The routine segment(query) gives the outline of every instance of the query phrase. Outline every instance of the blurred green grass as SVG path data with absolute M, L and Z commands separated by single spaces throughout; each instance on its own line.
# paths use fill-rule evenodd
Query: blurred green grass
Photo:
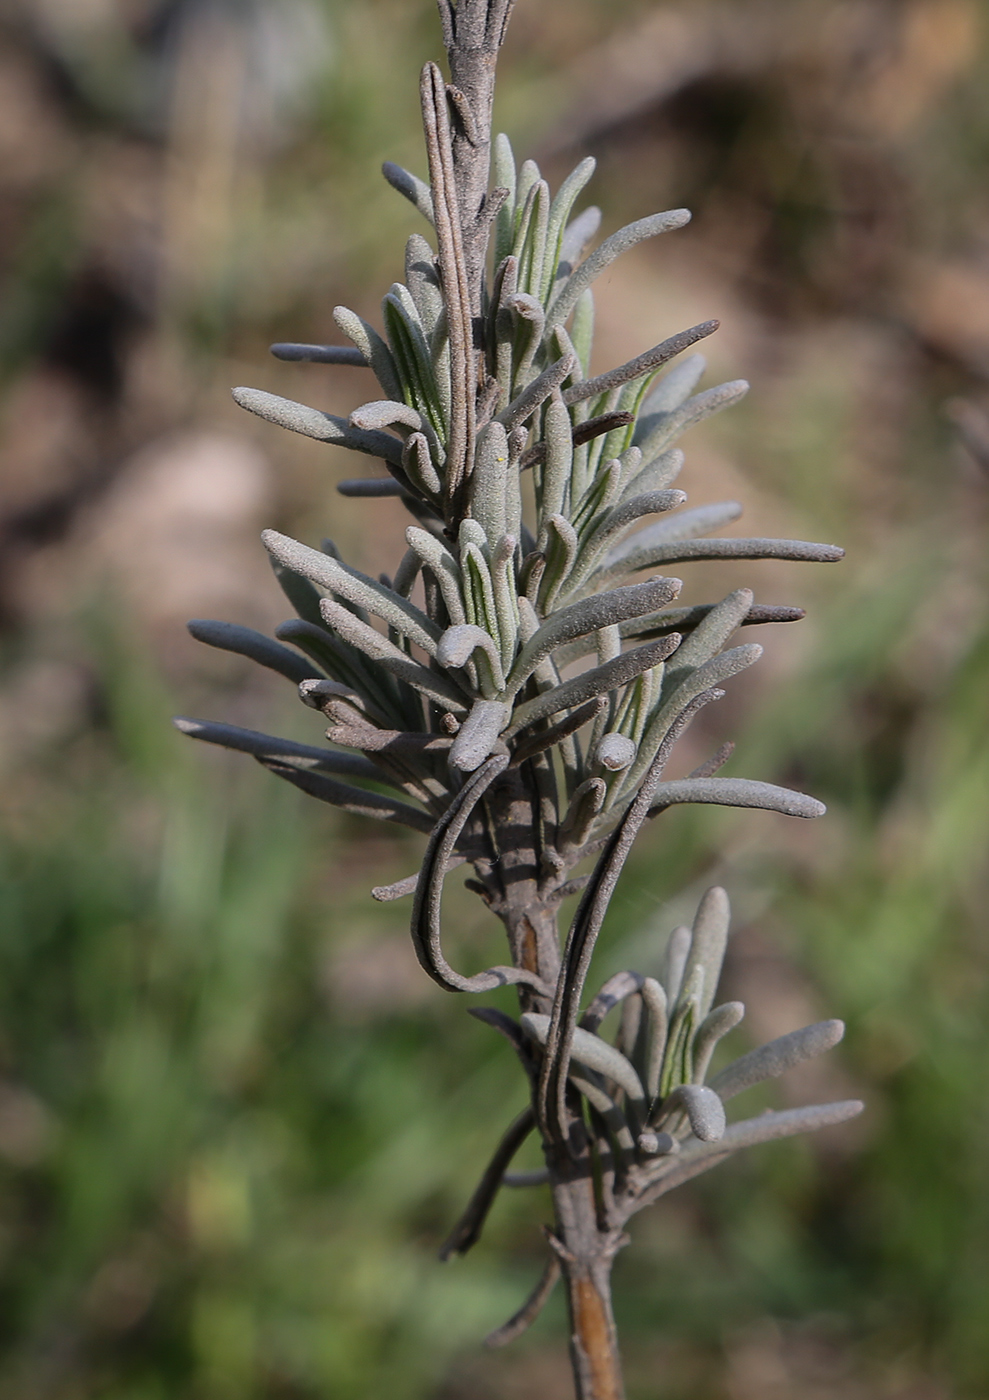
M 507 1193 L 470 1257 L 440 1267 L 434 1253 L 523 1091 L 503 1045 L 417 975 L 404 938 L 407 907 L 371 904 L 366 889 L 412 871 L 422 842 L 317 811 L 252 766 L 183 745 L 167 724 L 173 709 L 247 707 L 252 723 L 279 723 L 279 702 L 240 671 L 199 671 L 175 639 L 181 622 L 96 575 L 87 531 L 133 472 L 134 450 L 176 424 L 248 434 L 221 403 L 232 378 L 288 385 L 262 358 L 268 339 L 325 337 L 336 299 L 371 307 L 393 276 L 410 219 L 375 171 L 384 156 L 419 167 L 414 72 L 437 45 L 429 5 L 339 2 L 316 7 L 326 44 L 286 126 L 223 154 L 224 123 L 184 147 L 166 115 L 126 96 L 172 52 L 109 5 L 101 28 L 58 28 L 58 7 L 28 6 L 4 34 L 39 79 L 31 165 L 4 190 L 8 505 L 4 495 L 3 780 L 0 940 L 0 1389 L 14 1400 L 407 1398 L 548 1400 L 567 1394 L 559 1301 L 513 1356 L 478 1356 L 477 1340 L 511 1313 L 541 1266 L 541 1194 Z M 765 671 L 702 736 L 742 740 L 730 770 L 788 782 L 825 799 L 829 818 L 799 831 L 780 818 L 679 809 L 647 833 L 620 890 L 602 943 L 602 976 L 629 956 L 646 963 L 683 890 L 724 879 L 740 912 L 732 984 L 752 988 L 751 1033 L 800 1004 L 850 1025 L 833 1070 L 870 1104 L 859 1135 L 763 1148 L 663 1202 L 620 1259 L 615 1286 L 633 1397 L 981 1398 L 989 1386 L 987 999 L 989 609 L 986 604 L 985 483 L 954 445 L 942 402 L 986 392 L 977 249 L 988 228 L 977 184 L 989 130 L 983 37 L 963 45 L 974 6 L 945 2 L 902 6 L 895 24 L 878 4 L 854 10 L 876 50 L 855 70 L 826 47 L 852 10 L 823 2 L 796 6 L 818 66 L 773 52 L 747 76 L 712 70 L 584 140 L 601 157 L 607 220 L 689 197 L 698 207 L 695 262 L 664 248 L 638 269 L 653 293 L 729 303 L 742 327 L 719 356 L 757 381 L 751 401 L 688 454 L 688 489 L 721 490 L 727 457 L 743 464 L 748 521 L 768 512 L 851 547 L 848 562 L 825 576 L 760 574 L 765 599 L 808 603 L 810 621 L 769 639 Z M 563 5 L 520 6 L 505 72 L 507 121 L 548 132 L 568 109 L 585 54 L 634 51 L 648 5 Z M 279 468 L 265 521 L 317 535 L 327 520 L 357 552 L 380 547 L 355 509 L 329 498 L 322 454 L 257 435 Z M 86 677 L 67 720 L 36 740 L 18 677 L 52 657 Z M 73 410 L 72 444 L 34 458 L 16 406 L 43 384 Z M 890 196 L 865 279 L 849 182 L 850 147 Z M 873 126 L 839 106 L 852 71 L 887 93 Z M 494 936 L 467 893 L 453 891 L 449 920 L 463 943 Z M 345 398 L 361 389 L 296 371 L 289 392 Z M 155 287 L 146 281 L 148 207 L 164 207 Z M 921 95 L 913 126 L 890 135 L 884 121 L 903 91 Z M 797 219 L 791 178 L 810 161 L 809 205 Z M 83 295 L 94 266 L 105 281 L 97 308 Z M 120 381 L 93 378 L 96 348 Z M 963 312 L 944 287 L 963 269 Z M 817 96 L 812 120 L 797 99 L 802 85 Z

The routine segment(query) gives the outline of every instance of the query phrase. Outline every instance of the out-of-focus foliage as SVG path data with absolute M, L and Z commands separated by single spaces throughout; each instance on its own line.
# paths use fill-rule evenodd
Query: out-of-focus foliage
M 371 906 L 366 888 L 414 869 L 422 838 L 374 832 L 311 809 L 223 756 L 185 754 L 166 714 L 211 704 L 257 728 L 273 722 L 274 694 L 238 666 L 197 657 L 180 629 L 186 615 L 211 612 L 268 628 L 281 614 L 255 533 L 269 524 L 314 541 L 326 527 L 369 572 L 383 565 L 362 504 L 332 495 L 346 458 L 239 420 L 225 390 L 243 379 L 342 412 L 357 400 L 348 371 L 265 362 L 268 340 L 332 338 L 330 308 L 343 298 L 368 315 L 397 269 L 411 218 L 375 171 L 384 157 L 419 171 L 415 73 L 440 47 L 428 2 L 257 0 L 252 4 L 26 0 L 4 12 L 0 69 L 3 439 L 0 445 L 3 835 L 0 964 L 0 1390 L 20 1400 L 169 1400 L 173 1397 L 552 1397 L 569 1393 L 538 1328 L 516 1355 L 476 1356 L 475 1340 L 503 1319 L 540 1263 L 525 1252 L 545 1202 L 507 1194 L 471 1258 L 440 1267 L 434 1252 L 520 1089 L 511 1058 L 418 972 L 404 938 L 406 908 Z M 607 955 L 640 964 L 702 882 L 720 879 L 746 917 L 731 952 L 730 983 L 749 1005 L 753 1042 L 829 1012 L 849 1020 L 837 1083 L 781 1085 L 785 1101 L 859 1093 L 871 1106 L 862 1127 L 817 1142 L 768 1146 L 660 1205 L 616 1275 L 633 1397 L 979 1397 L 989 1388 L 986 1064 L 989 629 L 984 411 L 989 354 L 987 34 L 977 0 L 658 5 L 520 2 L 505 57 L 500 126 L 557 175 L 591 150 L 607 225 L 676 203 L 695 208 L 693 229 L 643 255 L 602 289 L 602 364 L 626 358 L 686 322 L 722 317 L 720 370 L 754 381 L 748 405 L 691 442 L 691 493 L 739 495 L 752 522 L 840 539 L 850 558 L 820 581 L 767 564 L 756 597 L 806 602 L 811 619 L 776 637 L 735 710 L 698 727 L 698 761 L 728 730 L 748 735 L 732 767 L 816 793 L 831 815 L 796 834 L 780 817 L 670 811 L 645 838 L 612 910 Z M 465 937 L 487 935 L 467 895 L 456 911 Z M 739 581 L 718 564 L 712 586 Z

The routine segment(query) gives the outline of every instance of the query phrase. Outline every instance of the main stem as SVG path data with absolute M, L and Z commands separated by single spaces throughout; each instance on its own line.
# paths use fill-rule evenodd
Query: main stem
M 595 1192 L 591 1146 L 576 1104 L 567 1144 L 544 1140 L 555 1211 L 555 1231 L 550 1241 L 559 1258 L 566 1283 L 571 1330 L 570 1352 L 577 1400 L 625 1400 L 611 1299 L 610 1280 L 612 1262 L 625 1237 L 601 1222 Z M 438 0 L 452 79 L 451 101 L 455 114 L 452 149 L 455 185 L 460 214 L 464 271 L 478 335 L 487 230 L 483 214 L 487 198 L 492 105 L 497 57 L 514 0 Z M 556 900 L 543 898 L 541 856 L 538 846 L 538 798 L 519 774 L 493 797 L 490 830 L 494 836 L 500 887 L 492 903 L 505 923 L 515 964 L 538 972 L 547 984 L 554 987 L 561 970 Z M 552 1008 L 531 989 L 521 988 L 522 1009 L 548 1012 Z M 477 386 L 470 381 L 464 388 L 472 394 Z
M 621 1233 L 600 1229 L 593 1180 L 590 1171 L 590 1151 L 581 1121 L 574 1119 L 570 1145 L 579 1144 L 575 1160 L 566 1149 L 546 1148 L 557 1227 L 554 1247 L 559 1257 L 566 1286 L 570 1329 L 570 1355 L 577 1400 L 624 1400 L 624 1389 L 615 1323 L 612 1310 L 610 1278 L 613 1259 L 622 1242 Z
M 571 1333 L 570 1350 L 576 1400 L 624 1400 L 624 1389 L 611 1298 L 610 1278 L 613 1260 L 625 1238 L 621 1231 L 602 1222 L 596 1197 L 591 1145 L 580 1113 L 579 1102 L 573 1103 L 568 1141 L 560 1145 L 544 1135 L 544 1150 L 554 1202 L 555 1228 L 549 1240 L 559 1259 L 566 1286 Z M 535 971 L 552 987 L 561 973 L 556 901 L 543 899 L 539 891 L 539 860 L 531 842 L 535 825 L 532 795 L 525 793 L 520 774 L 514 790 L 502 791 L 496 799 L 495 824 L 499 847 L 498 864 L 503 882 L 498 912 L 505 923 L 515 963 Z M 552 1008 L 542 1002 L 530 988 L 519 989 L 523 1008 L 547 1012 Z

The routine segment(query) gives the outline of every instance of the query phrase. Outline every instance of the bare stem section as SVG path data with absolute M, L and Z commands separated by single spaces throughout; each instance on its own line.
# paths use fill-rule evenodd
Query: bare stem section
M 512 0 L 439 0 L 452 81 L 427 63 L 420 88 L 429 182 L 389 164 L 384 175 L 432 227 L 436 247 L 417 232 L 407 242 L 404 279 L 383 298 L 381 330 L 341 306 L 334 317 L 352 346 L 276 345 L 279 357 L 350 364 L 375 374 L 381 394 L 343 419 L 260 390 L 236 389 L 238 403 L 271 423 L 375 458 L 379 475 L 340 483 L 346 496 L 401 498 L 411 518 L 392 577 L 371 578 L 345 563 L 330 541 L 319 549 L 268 530 L 263 539 L 294 616 L 269 639 L 247 628 L 203 619 L 189 625 L 203 643 L 245 655 L 288 679 L 325 729 L 326 744 L 304 744 L 212 721 L 179 720 L 190 737 L 245 752 L 303 792 L 350 812 L 401 824 L 429 837 L 418 872 L 374 893 L 383 900 L 412 895 L 411 937 L 422 968 L 444 991 L 476 994 L 514 985 L 520 1014 L 480 1006 L 474 1014 L 508 1039 L 529 1082 L 532 1106 L 507 1128 L 442 1257 L 465 1253 L 475 1244 L 502 1185 L 549 1185 L 556 1215 L 546 1270 L 526 1302 L 489 1340 L 501 1346 L 530 1326 L 561 1274 L 566 1284 L 577 1400 L 622 1400 L 623 1386 L 609 1284 L 628 1218 L 669 1190 L 749 1145 L 842 1121 L 861 1105 L 829 1104 L 727 1122 L 725 1101 L 838 1042 L 841 1022 L 825 1022 L 753 1051 L 706 1082 L 714 1049 L 745 1014 L 739 1002 L 715 1003 L 731 916 L 725 891 L 713 888 L 702 899 L 691 927 L 674 929 L 643 970 L 626 969 L 593 990 L 594 949 L 630 848 L 646 821 L 686 801 L 755 808 L 811 819 L 825 810 L 811 796 L 720 772 L 730 745 L 675 782 L 663 776 L 673 748 L 696 714 L 762 654 L 757 643 L 732 644 L 740 627 L 799 620 L 801 610 L 756 601 L 744 586 L 709 604 L 676 607 L 681 581 L 657 570 L 698 560 L 769 558 L 835 561 L 842 550 L 813 542 L 710 537 L 742 512 L 735 501 L 683 510 L 681 433 L 744 395 L 744 380 L 695 391 L 706 366 L 693 346 L 718 328 L 715 319 L 667 336 L 618 368 L 589 379 L 595 278 L 636 242 L 680 229 L 690 217 L 681 209 L 641 218 L 588 251 L 601 219 L 594 207 L 573 213 L 594 166 L 584 160 L 554 194 L 532 160 L 518 166 L 507 138 L 492 139 L 493 76 Z M 469 863 L 473 888 L 507 931 L 508 961 L 472 973 L 457 970 L 444 947 L 443 890 L 448 873 Z M 511 1159 L 532 1130 L 543 1140 L 545 1169 L 512 1174 Z M 558 913 L 570 895 L 581 896 L 562 941 Z M 611 1010 L 621 1019 L 610 1039 L 601 1032 Z
M 612 1310 L 610 1278 L 613 1258 L 626 1239 L 619 1233 L 601 1228 L 590 1171 L 589 1147 L 573 1162 L 561 1162 L 551 1173 L 557 1235 L 549 1240 L 559 1260 L 566 1286 L 571 1335 L 570 1352 L 577 1400 L 623 1400 L 624 1389 L 616 1328 Z M 583 1136 L 579 1122 L 574 1124 L 576 1136 Z

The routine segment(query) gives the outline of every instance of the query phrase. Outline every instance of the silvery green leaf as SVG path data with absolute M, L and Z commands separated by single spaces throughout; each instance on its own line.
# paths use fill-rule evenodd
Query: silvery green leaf
M 602 808 L 607 792 L 606 784 L 599 778 L 594 777 L 586 780 L 577 786 L 558 830 L 558 846 L 562 852 L 583 846 L 591 833 L 595 820 Z
M 270 771 L 306 793 L 332 805 L 357 815 L 374 817 L 410 827 L 421 832 L 430 832 L 433 827 L 433 819 L 429 814 L 395 798 L 386 797 L 336 780 L 319 773 L 297 769 L 275 758 L 258 757 L 257 761 Z
M 378 477 L 372 478 L 346 479 L 337 483 L 336 490 L 344 498 L 361 498 L 374 499 L 386 497 L 398 497 L 404 494 L 402 486 L 394 477 Z
M 710 1087 L 696 1084 L 683 1084 L 676 1087 L 663 1103 L 664 1116 L 680 1107 L 685 1111 L 694 1136 L 702 1142 L 718 1142 L 725 1136 L 726 1120 L 722 1100 Z
M 671 552 L 671 545 L 709 533 L 731 523 L 741 515 L 742 509 L 737 502 L 725 502 L 696 508 L 665 520 L 652 523 L 625 540 L 613 549 L 604 561 L 600 572 L 604 578 L 650 566 L 655 557 Z
M 504 409 L 497 416 L 497 421 L 503 423 L 507 432 L 525 423 L 551 394 L 568 376 L 574 365 L 573 356 L 566 354 L 552 364 L 545 370 Z
M 837 562 L 845 556 L 841 547 L 821 543 L 789 540 L 757 538 L 729 538 L 708 540 L 689 540 L 657 546 L 648 550 L 643 549 L 632 563 L 626 557 L 620 569 L 612 569 L 606 565 L 609 573 L 701 559 L 783 559 L 808 562 Z
M 496 690 L 500 693 L 505 688 L 500 656 L 494 640 L 486 630 L 473 624 L 459 624 L 446 629 L 441 636 L 436 651 L 436 657 L 439 664 L 447 668 L 463 668 L 478 649 L 484 653 L 493 677 Z
M 668 1003 L 665 990 L 657 980 L 648 977 L 643 980 L 640 994 L 648 1012 L 648 1032 L 646 1058 L 646 1090 L 650 1103 L 655 1099 L 659 1091 L 660 1074 L 665 1050 L 668 1026 Z
M 499 540 L 506 533 L 506 503 L 507 489 L 506 476 L 508 469 L 509 453 L 507 437 L 504 426 L 494 419 L 483 427 L 478 436 L 473 470 L 469 479 L 469 492 L 473 517 L 478 521 L 488 541 Z
M 628 480 L 623 486 L 621 500 L 648 491 L 666 489 L 676 480 L 683 466 L 684 456 L 682 450 L 674 448 L 656 458 L 634 475 L 623 473 L 623 481 Z M 637 448 L 629 448 L 625 456 L 635 450 L 641 461 L 641 454 Z
M 349 418 L 350 426 L 367 431 L 377 431 L 392 429 L 402 432 L 423 432 L 424 421 L 421 414 L 414 408 L 405 403 L 391 400 L 380 400 L 367 403 L 353 410 Z
M 445 438 L 449 395 L 445 394 L 437 381 L 432 350 L 420 321 L 418 311 L 408 290 L 397 282 L 382 300 L 383 319 L 396 369 L 403 388 L 403 400 L 418 409 L 423 416 L 438 456 L 440 452 L 438 444 Z
M 267 421 L 319 441 L 341 446 L 383 459 L 397 466 L 401 464 L 401 444 L 397 438 L 382 432 L 365 432 L 351 427 L 346 420 L 268 392 L 244 387 L 232 389 L 232 396 L 239 405 Z
M 514 346 L 516 323 L 510 304 L 517 291 L 518 259 L 509 254 L 497 267 L 492 288 L 488 320 L 489 337 L 494 343 L 494 375 L 499 385 L 500 400 L 507 402 L 512 396 L 512 388 L 514 377 Z
M 245 656 L 296 683 L 319 675 L 318 668 L 306 659 L 255 630 L 222 621 L 195 619 L 187 624 L 188 630 L 195 639 L 213 647 Z
M 533 159 L 525 159 L 519 170 L 516 185 L 515 208 L 515 225 L 516 234 L 520 227 L 524 216 L 526 205 L 530 199 L 531 191 L 541 178 L 541 173 L 538 165 Z
M 471 545 L 478 549 L 482 554 L 486 554 L 489 544 L 488 537 L 478 521 L 470 517 L 466 517 L 461 521 L 458 533 L 458 541 L 461 549 Z
M 667 631 L 676 630 L 686 634 L 698 627 L 711 612 L 714 605 L 699 605 L 691 607 L 670 608 L 639 619 L 632 619 L 620 625 L 620 632 L 623 639 L 660 634 Z M 741 625 L 751 625 L 800 621 L 804 615 L 803 609 L 753 604 Z M 579 653 L 572 654 L 566 653 L 566 661 L 574 660 Z
M 637 750 L 642 737 L 652 704 L 653 694 L 661 687 L 665 663 L 644 673 L 628 686 L 611 720 L 611 728 L 628 738 Z M 617 646 L 620 651 L 620 637 Z M 614 629 L 620 633 L 620 628 Z
M 558 388 L 554 390 L 546 406 L 543 431 L 546 448 L 546 457 L 542 471 L 542 483 L 539 503 L 542 517 L 560 514 L 565 507 L 573 460 L 573 441 L 570 417 Z
M 693 1059 L 694 1079 L 696 1083 L 703 1083 L 716 1045 L 728 1032 L 736 1027 L 744 1017 L 745 1009 L 744 1004 L 737 1001 L 725 1003 L 711 1010 L 698 1028 L 695 1037 L 693 1049 Z
M 679 589 L 679 580 L 658 578 L 642 584 L 614 589 L 579 601 L 551 614 L 521 650 L 508 679 L 509 689 L 517 690 L 540 661 L 564 643 L 576 637 L 595 633 L 626 618 L 651 611 L 654 607 L 675 597 Z
M 429 441 L 424 433 L 414 432 L 406 439 L 402 456 L 403 469 L 411 482 L 436 501 L 439 497 L 442 489 L 442 484 L 433 462 Z
M 577 554 L 579 540 L 570 522 L 563 515 L 553 515 L 546 519 L 544 527 L 545 541 L 543 549 L 546 564 L 539 587 L 539 595 L 543 612 L 548 613 L 566 580 Z
M 288 342 L 281 342 L 269 345 L 269 351 L 274 357 L 283 361 L 323 363 L 361 367 L 368 367 L 368 362 L 361 351 L 356 347 Z
M 491 552 L 491 580 L 500 641 L 500 654 L 503 671 L 507 671 L 511 666 L 518 648 L 520 635 L 520 619 L 514 563 L 517 543 L 515 535 L 503 535 Z M 509 492 L 509 504 L 511 507 L 511 496 Z
M 579 366 L 581 379 L 587 373 L 590 367 L 595 318 L 594 297 L 591 288 L 587 288 L 578 299 L 572 318 L 570 341 Z M 560 333 L 563 328 L 557 328 L 557 337 L 561 338 Z
M 379 902 L 392 902 L 405 897 L 414 893 L 420 877 L 418 871 L 388 885 L 372 887 L 371 892 L 372 898 Z M 448 860 L 446 874 L 465 864 L 467 858 L 463 856 L 453 856 Z
M 636 446 L 630 445 L 621 452 L 619 459 L 621 467 L 621 493 L 623 499 L 639 492 L 630 492 L 628 488 L 640 473 L 641 465 L 641 452 Z
M 683 980 L 683 974 L 691 942 L 691 929 L 682 925 L 676 927 L 670 934 L 664 954 L 662 979 L 669 1005 L 674 1005 L 678 999 Z
M 468 717 L 463 721 L 450 750 L 449 761 L 451 766 L 463 772 L 473 772 L 489 757 L 510 715 L 510 707 L 502 702 L 484 699 L 475 700 Z
M 462 585 L 467 621 L 474 623 L 488 632 L 500 646 L 500 635 L 492 581 L 489 567 L 481 547 L 470 541 L 464 543 L 462 530 L 460 561 Z
M 593 758 L 595 762 L 611 772 L 623 771 L 628 768 L 635 759 L 637 747 L 634 741 L 624 734 L 616 732 L 606 732 L 598 742 L 595 748 Z
M 507 308 L 516 318 L 517 333 L 513 340 L 513 384 L 517 386 L 527 382 L 535 358 L 541 347 L 545 320 L 544 308 L 537 298 L 527 293 L 517 292 L 507 301 Z
M 466 618 L 461 591 L 459 566 L 453 556 L 436 536 L 416 526 L 409 526 L 406 530 L 406 540 L 423 564 L 429 567 L 437 583 L 452 624 L 464 623 Z
M 699 1003 L 703 988 L 703 974 L 696 968 L 690 976 L 685 975 L 677 1001 L 670 1004 L 670 1025 L 663 1062 L 660 1073 L 659 1092 L 664 1100 L 676 1086 L 692 1082 L 692 1050 L 695 1028 L 699 1021 Z M 654 1110 L 651 1121 L 656 1122 L 665 1114 L 664 1103 L 659 1103 Z
M 615 369 L 589 380 L 585 380 L 566 391 L 565 400 L 569 406 L 585 399 L 589 399 L 636 380 L 654 371 L 693 344 L 715 332 L 720 324 L 716 319 L 694 326 L 676 334 Z
M 680 1147 L 678 1140 L 672 1137 L 666 1131 L 658 1134 L 649 1129 L 639 1134 L 637 1141 L 637 1147 L 643 1155 L 651 1157 L 659 1157 L 678 1152 Z
M 606 981 L 589 1004 L 580 1019 L 580 1027 L 590 1032 L 596 1032 L 610 1010 L 642 987 L 643 979 L 640 974 L 627 970 L 615 974 Z
M 676 684 L 681 678 L 681 674 L 698 667 L 717 654 L 749 613 L 754 598 L 751 589 L 736 589 L 714 607 L 689 635 L 685 637 L 667 674 L 668 684 Z
M 428 336 L 433 330 L 443 309 L 442 292 L 433 249 L 420 234 L 412 234 L 406 244 L 405 269 L 406 285 L 416 307 L 423 328 Z
M 665 374 L 650 391 L 642 406 L 636 438 L 646 437 L 656 424 L 654 420 L 657 415 L 667 414 L 681 406 L 690 396 L 706 369 L 706 360 L 703 354 L 696 353 L 685 358 Z
M 512 766 L 515 767 L 530 758 L 558 745 L 562 746 L 567 737 L 574 734 L 586 724 L 594 720 L 599 710 L 606 708 L 606 702 L 602 696 L 595 699 L 571 712 L 566 718 L 545 729 L 532 732 L 513 748 Z
M 618 1031 L 615 1040 L 615 1047 L 630 1060 L 634 1057 L 639 1037 L 642 1021 L 643 1003 L 640 995 L 635 994 L 625 999 L 623 1003 Z M 645 1103 L 642 1107 L 643 1116 L 645 1111 Z
M 568 264 L 567 276 L 582 255 L 599 230 L 602 219 L 601 208 L 592 205 L 586 208 L 565 227 L 561 240 L 559 255 L 559 264 L 562 270 L 563 265 Z
M 840 1042 L 846 1029 L 842 1021 L 833 1019 L 811 1025 L 783 1036 L 746 1054 L 723 1069 L 711 1080 L 711 1086 L 725 1101 L 762 1081 L 777 1077 L 801 1063 L 828 1051 Z
M 523 264 L 533 222 L 537 200 L 541 189 L 546 190 L 545 182 L 541 181 L 538 168 L 533 161 L 526 160 L 521 168 L 517 191 L 513 238 L 511 252 L 518 265 L 518 286 L 527 289 L 527 279 Z M 531 254 L 526 260 L 527 265 L 531 264 Z
M 687 499 L 684 492 L 674 489 L 644 493 L 635 496 L 612 508 L 594 529 L 582 546 L 578 560 L 568 581 L 568 591 L 580 587 L 587 579 L 593 570 L 596 562 L 609 548 L 616 537 L 645 515 L 663 513 L 674 509 Z
M 586 1067 L 595 1070 L 621 1087 L 634 1102 L 643 1102 L 644 1092 L 638 1075 L 629 1060 L 618 1050 L 600 1037 L 577 1026 L 573 1033 L 571 1058 Z M 520 1019 L 521 1026 L 541 1045 L 546 1046 L 551 1017 L 535 1013 L 524 1013 Z
M 562 183 L 553 199 L 549 214 L 542 282 L 539 294 L 544 303 L 548 298 L 556 279 L 558 265 L 561 258 L 564 234 L 574 203 L 593 175 L 596 165 L 594 157 L 585 157 Z
M 599 472 L 602 463 L 618 457 L 626 445 L 627 427 L 623 427 L 619 434 L 621 441 L 612 450 L 611 445 L 614 440 L 614 434 L 599 435 L 588 441 L 585 449 L 586 457 L 585 473 L 589 479 Z M 593 406 L 602 414 L 610 415 L 621 410 L 622 390 L 616 389 L 598 399 Z
M 748 391 L 749 385 L 744 379 L 726 383 L 701 392 L 667 414 L 662 415 L 653 426 L 648 426 L 644 436 L 636 438 L 647 461 L 664 451 L 684 431 L 720 411 L 741 400 Z
M 824 815 L 826 808 L 824 804 L 805 794 L 764 782 L 734 778 L 712 777 L 687 779 L 659 784 L 656 790 L 654 812 L 682 803 L 710 804 L 775 811 L 784 815 L 812 819 Z
M 631 1154 L 635 1148 L 635 1143 L 626 1118 L 602 1085 L 594 1079 L 579 1075 L 571 1069 L 568 1075 L 569 1081 L 588 1101 L 604 1120 L 620 1151 L 625 1154 Z
M 440 634 L 437 624 L 407 599 L 367 576 L 318 551 L 273 530 L 262 532 L 262 541 L 269 552 L 281 564 L 349 602 L 364 608 L 419 645 L 430 655 L 434 655 Z
M 405 169 L 390 161 L 385 161 L 382 166 L 382 172 L 388 183 L 412 203 L 429 223 L 434 223 L 434 216 L 432 196 L 429 185 Z
M 677 645 L 672 638 L 665 638 L 624 653 L 613 660 L 564 682 L 558 686 L 516 707 L 508 734 L 513 735 L 528 725 L 564 709 L 574 708 L 597 695 L 613 691 L 665 658 Z
M 762 654 L 762 647 L 757 644 L 747 644 L 720 654 L 687 676 L 673 691 L 669 698 L 663 702 L 650 720 L 643 738 L 639 757 L 629 772 L 625 790 L 632 790 L 677 718 L 697 697 L 755 663 Z
M 807 1131 L 814 1131 L 846 1121 L 864 1110 L 862 1101 L 850 1100 L 762 1114 L 755 1118 L 735 1123 L 727 1130 L 723 1143 L 733 1150 Z
M 541 296 L 546 250 L 550 199 L 548 186 L 545 180 L 540 179 L 532 188 L 527 204 L 532 210 L 527 226 L 523 223 L 525 230 L 521 244 L 518 235 L 515 243 L 519 258 L 519 287 L 537 298 Z
M 630 1214 L 653 1202 L 666 1193 L 710 1168 L 742 1148 L 808 1131 L 814 1131 L 846 1121 L 861 1112 L 864 1106 L 860 1101 L 855 1100 L 775 1112 L 767 1112 L 756 1117 L 729 1125 L 722 1140 L 713 1143 L 687 1142 L 676 1157 L 658 1161 L 654 1169 L 644 1174 L 637 1198 L 629 1210 Z
M 507 136 L 499 133 L 492 144 L 492 163 L 494 186 L 508 189 L 509 194 L 496 217 L 494 229 L 494 266 L 499 266 L 504 258 L 510 254 L 514 225 L 514 211 L 516 196 L 516 167 L 511 145 Z
M 622 474 L 622 462 L 618 459 L 612 459 L 599 469 L 588 487 L 579 497 L 570 512 L 570 520 L 583 540 L 593 528 L 594 522 L 602 519 L 603 513 L 609 509 L 619 494 Z M 571 483 L 571 502 L 576 498 L 576 480 Z
M 356 708 L 360 707 L 361 701 L 357 691 L 334 680 L 322 679 L 308 679 L 299 683 L 298 690 L 300 700 L 309 708 L 317 710 L 325 714 L 330 701 L 341 700 L 354 704 Z M 321 618 L 319 628 L 325 633 Z
M 276 631 L 276 635 L 305 651 L 335 681 L 350 689 L 376 711 L 377 717 L 389 724 L 397 720 L 396 706 L 398 702 L 394 682 L 391 676 L 375 670 L 362 653 L 328 631 L 320 616 L 319 626 L 297 618 L 280 624 Z
M 305 745 L 236 726 L 176 716 L 172 723 L 181 732 L 191 737 L 229 749 L 248 753 L 258 757 L 279 758 L 295 767 L 345 776 L 357 777 L 379 782 L 383 779 L 380 770 L 365 757 L 336 750 Z
M 718 885 L 708 889 L 700 901 L 693 924 L 690 950 L 684 973 L 685 984 L 689 984 L 697 971 L 701 973 L 701 989 L 698 1000 L 698 1022 L 705 1018 L 713 1002 L 725 954 L 730 921 L 730 905 L 726 891 Z
M 269 555 L 271 566 L 280 587 L 299 617 L 316 625 L 321 625 L 321 617 L 319 610 L 320 594 L 310 581 L 304 578 Z
M 462 695 L 444 675 L 421 666 L 372 627 L 354 616 L 348 609 L 330 599 L 323 599 L 320 606 L 324 621 L 335 633 L 391 674 L 409 684 L 441 706 L 457 714 L 464 714 L 467 708 Z
M 662 233 L 683 227 L 690 219 L 689 211 L 681 209 L 656 214 L 629 224 L 605 240 L 566 280 L 557 293 L 547 312 L 547 324 L 551 326 L 565 323 L 582 293 L 615 259 L 638 243 Z
M 384 393 L 387 398 L 401 401 L 404 397 L 402 384 L 389 348 L 385 341 L 369 323 L 348 308 L 338 305 L 333 312 L 334 320 L 343 333 L 349 337 L 361 352 L 374 372 Z

